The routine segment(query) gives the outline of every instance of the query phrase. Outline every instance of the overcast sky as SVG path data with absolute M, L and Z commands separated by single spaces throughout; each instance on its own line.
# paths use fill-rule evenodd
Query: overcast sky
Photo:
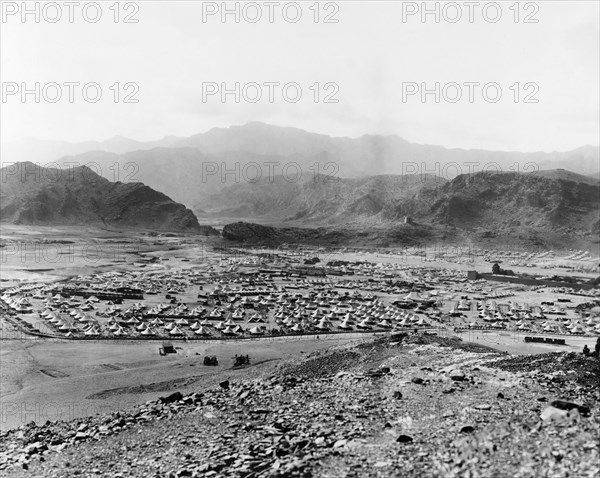
M 250 24 L 257 11 L 254 7 L 242 10 L 239 24 L 231 14 L 223 22 L 219 14 L 203 17 L 203 12 L 222 3 L 145 1 L 129 5 L 121 4 L 119 22 L 115 23 L 111 2 L 102 3 L 102 16 L 96 24 L 84 19 L 81 5 L 75 8 L 73 24 L 68 21 L 69 8 L 59 1 L 63 18 L 51 24 L 57 9 L 42 10 L 39 24 L 31 14 L 23 24 L 21 14 L 5 15 L 0 26 L 2 97 L 1 135 L 3 142 L 28 137 L 74 141 L 103 140 L 118 134 L 140 140 L 158 139 L 167 135 L 187 136 L 211 129 L 255 120 L 337 136 L 359 136 L 363 134 L 397 134 L 412 142 L 458 147 L 530 151 L 569 150 L 587 144 L 598 145 L 600 64 L 599 1 L 563 1 L 521 2 L 517 23 L 510 2 L 500 2 L 502 17 L 494 24 L 495 8 L 474 7 L 473 23 L 469 18 L 469 7 L 461 1 L 441 9 L 439 24 L 431 13 L 424 24 L 419 13 L 402 18 L 422 2 L 349 1 L 319 6 L 319 23 L 315 23 L 313 2 L 301 3 L 302 19 L 292 24 L 295 10 L 287 5 L 287 21 L 282 12 L 285 2 L 274 8 L 274 22 L 269 23 L 269 6 L 257 1 L 263 19 Z M 218 94 L 203 98 L 203 82 L 229 85 L 272 82 L 299 84 L 303 96 L 296 104 L 285 100 L 281 87 L 274 87 L 274 103 L 269 103 L 267 86 L 262 86 L 263 99 L 254 103 L 228 95 L 224 104 Z M 61 84 L 63 97 L 56 104 L 32 95 L 8 94 L 24 82 L 29 87 L 55 82 Z M 432 93 L 423 100 L 418 93 L 403 98 L 403 92 L 412 92 L 408 83 L 433 87 L 436 82 L 461 84 L 463 98 L 452 104 L 458 90 L 448 85 L 438 104 Z M 102 97 L 96 104 L 85 101 L 80 87 L 74 86 L 74 102 L 69 103 L 66 82 L 97 83 L 102 88 Z M 475 86 L 472 104 L 465 82 L 496 83 L 502 90 L 500 101 L 492 103 L 495 86 L 484 99 L 482 88 Z M 134 96 L 138 103 L 124 103 L 124 96 L 135 89 L 122 87 L 130 81 L 140 86 Z M 5 14 L 22 2 L 3 2 Z M 120 82 L 120 97 L 115 104 L 113 83 Z M 316 103 L 312 86 L 318 81 L 321 92 Z M 57 91 L 48 85 L 44 93 L 52 100 Z M 337 103 L 324 103 L 324 97 L 330 92 Z M 138 23 L 123 23 L 126 13 Z M 86 17 L 92 20 L 96 11 L 89 7 Z M 451 24 L 457 13 L 457 4 L 463 17 Z M 519 83 L 519 98 L 515 104 L 515 83 Z M 323 23 L 327 14 L 338 23 Z M 254 97 L 255 89 L 246 89 L 249 98 Z M 527 96 L 538 103 L 525 103 Z

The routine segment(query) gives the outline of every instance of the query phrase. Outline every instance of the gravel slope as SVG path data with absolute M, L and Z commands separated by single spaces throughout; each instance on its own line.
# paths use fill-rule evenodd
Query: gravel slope
M 184 396 L 175 394 L 122 413 L 71 422 L 22 427 L 0 436 L 0 476 L 62 477 L 66 476 L 155 477 L 206 476 L 294 476 L 515 477 L 596 477 L 600 472 L 600 421 L 598 401 L 598 360 L 570 354 L 547 354 L 543 356 L 505 357 L 482 347 L 465 346 L 458 341 L 421 336 L 394 336 L 358 346 L 346 346 L 275 364 L 245 381 L 228 382 L 208 391 Z

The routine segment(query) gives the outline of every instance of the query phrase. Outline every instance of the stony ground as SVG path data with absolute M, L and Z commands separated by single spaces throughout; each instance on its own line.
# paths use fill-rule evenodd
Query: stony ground
M 129 411 L 65 423 L 48 423 L 42 427 L 28 426 L 0 435 L 0 476 L 25 477 L 109 476 L 114 477 L 218 477 L 222 476 L 339 477 L 389 476 L 424 477 L 597 477 L 600 473 L 599 361 L 574 354 L 546 354 L 524 358 L 501 355 L 483 347 L 466 345 L 458 341 L 424 336 L 394 336 L 358 346 L 345 346 L 271 366 L 262 376 L 242 381 L 226 381 L 213 389 L 184 396 L 176 393 Z

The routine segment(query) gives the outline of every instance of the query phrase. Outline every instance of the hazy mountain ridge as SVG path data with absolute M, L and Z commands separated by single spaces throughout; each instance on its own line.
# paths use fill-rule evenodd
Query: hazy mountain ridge
M 395 135 L 364 135 L 358 138 L 336 137 L 313 133 L 296 128 L 274 126 L 258 122 L 251 122 L 243 125 L 226 128 L 217 128 L 185 138 L 169 136 L 157 141 L 141 142 L 120 137 L 100 142 L 94 141 L 79 143 L 52 141 L 24 140 L 2 144 L 3 162 L 31 161 L 36 162 L 57 161 L 64 156 L 73 156 L 92 151 L 100 151 L 123 154 L 135 151 L 147 151 L 157 148 L 194 148 L 209 156 L 235 152 L 249 155 L 268 156 L 278 156 L 288 161 L 292 158 L 299 158 L 301 163 L 310 164 L 304 159 L 317 157 L 321 163 L 334 162 L 338 167 L 338 175 L 346 177 L 381 174 L 405 174 L 435 171 L 448 179 L 457 174 L 483 170 L 487 167 L 504 171 L 530 172 L 535 170 L 564 168 L 583 174 L 592 175 L 600 171 L 600 151 L 598 146 L 585 146 L 566 152 L 534 152 L 528 153 L 454 148 L 450 149 L 440 146 L 411 143 Z M 451 163 L 459 164 L 460 169 L 445 167 Z
M 305 157 L 323 154 L 330 160 L 339 164 L 341 177 L 353 176 L 350 171 L 357 171 L 358 175 L 393 174 L 399 175 L 413 174 L 416 167 L 419 174 L 437 171 L 438 175 L 450 179 L 449 175 L 458 174 L 445 164 L 457 163 L 464 173 L 482 170 L 499 166 L 504 171 L 530 172 L 541 169 L 555 169 L 562 168 L 585 174 L 593 174 L 600 170 L 600 149 L 596 146 L 584 146 L 568 152 L 536 152 L 526 153 L 510 151 L 489 151 L 477 149 L 447 148 L 440 146 L 411 143 L 396 135 L 364 135 L 357 138 L 335 137 L 308 132 L 297 128 L 285 128 L 258 122 L 251 122 L 244 125 L 225 128 L 214 128 L 206 133 L 179 140 L 178 145 L 192 146 L 209 153 L 220 153 L 228 150 L 245 151 L 257 154 L 272 154 L 287 157 L 295 155 Z
M 244 152 L 225 152 L 217 154 L 207 154 L 190 146 L 179 148 L 157 148 L 147 151 L 136 151 L 119 155 L 112 153 L 96 151 L 62 158 L 57 162 L 67 169 L 73 164 L 87 165 L 109 180 L 140 181 L 199 212 L 207 198 L 229 185 L 241 184 L 258 180 L 268 181 L 280 177 L 286 165 L 293 165 L 289 170 L 289 176 L 299 171 L 301 181 L 316 176 L 315 163 L 323 164 L 317 157 L 301 158 L 297 157 L 293 159 L 272 155 L 267 156 Z
M 160 230 L 198 231 L 211 232 L 206 228 L 202 228 L 192 212 L 163 194 L 141 183 L 130 183 L 110 182 L 83 165 L 69 170 L 42 168 L 31 163 L 21 163 L 9 168 L 2 168 L 2 189 L 0 195 L 1 222 L 29 225 L 93 225 L 126 228 L 146 228 Z

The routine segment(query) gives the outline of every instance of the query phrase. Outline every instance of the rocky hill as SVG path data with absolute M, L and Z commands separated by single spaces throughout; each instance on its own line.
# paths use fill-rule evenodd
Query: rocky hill
M 465 227 L 486 227 L 490 228 L 521 227 L 529 227 L 538 229 L 589 232 L 598 218 L 600 210 L 600 181 L 567 171 L 556 170 L 522 175 L 511 174 L 483 173 L 459 176 L 440 189 L 438 198 L 431 208 L 431 212 L 436 219 L 445 223 Z
M 339 224 L 358 219 L 374 223 L 390 221 L 403 221 L 405 216 L 421 215 L 427 213 L 439 190 L 447 181 L 429 175 L 397 176 L 373 176 L 355 179 L 346 179 L 321 175 L 315 175 L 300 181 L 289 181 L 280 176 L 270 180 L 263 180 L 252 183 L 248 182 L 227 187 L 221 191 L 208 197 L 203 204 L 205 210 L 214 209 L 217 205 L 221 208 L 215 211 L 215 215 L 253 218 L 264 217 L 298 221 L 307 224 Z
M 141 228 L 157 230 L 190 231 L 216 233 L 214 229 L 201 227 L 192 211 L 175 202 L 165 195 L 141 183 L 131 183 L 111 182 L 84 166 L 67 169 L 43 168 L 32 163 L 19 163 L 2 169 L 2 186 L 0 194 L 0 209 L 2 222 L 29 225 L 91 225 L 120 228 Z
M 402 476 L 410 478 L 507 477 L 591 477 L 600 474 L 598 442 L 600 427 L 598 392 L 599 360 L 571 352 L 509 357 L 488 348 L 445 337 L 398 334 L 368 342 L 339 346 L 282 362 L 258 364 L 241 371 L 225 370 L 202 388 L 183 394 L 175 389 L 169 394 L 131 409 L 64 422 L 50 421 L 38 426 L 33 423 L 0 434 L 0 476 L 21 477 L 105 476 L 226 477 L 375 477 Z
M 443 228 L 436 229 L 429 226 L 417 224 L 402 225 L 388 224 L 369 227 L 359 224 L 342 224 L 330 227 L 276 227 L 244 222 L 229 223 L 223 227 L 222 235 L 225 240 L 250 245 L 258 245 L 275 246 L 285 244 L 323 246 L 385 247 L 392 245 L 415 246 L 427 243 L 439 243 L 451 237 L 456 238 L 456 234 Z
M 574 241 L 591 244 L 598 242 L 600 206 L 600 180 L 563 170 L 521 175 L 512 173 L 480 173 L 459 176 L 448 182 L 432 176 L 380 176 L 357 179 L 340 179 L 336 181 L 313 181 L 290 183 L 283 180 L 266 183 L 243 184 L 228 188 L 210 197 L 210 201 L 223 207 L 217 214 L 256 219 L 265 218 L 279 218 L 291 224 L 307 227 L 319 226 L 338 231 L 342 236 L 353 237 L 358 230 L 365 234 L 375 233 L 374 243 L 399 241 L 412 234 L 424 241 L 431 239 L 456 239 L 467 236 L 474 240 L 478 239 L 527 241 L 552 248 L 573 247 Z M 230 234 L 230 239 L 244 237 L 244 230 L 237 226 L 235 234 Z M 250 231 L 246 226 L 247 238 L 257 239 L 260 230 Z M 274 238 L 278 235 L 270 230 L 264 238 Z

